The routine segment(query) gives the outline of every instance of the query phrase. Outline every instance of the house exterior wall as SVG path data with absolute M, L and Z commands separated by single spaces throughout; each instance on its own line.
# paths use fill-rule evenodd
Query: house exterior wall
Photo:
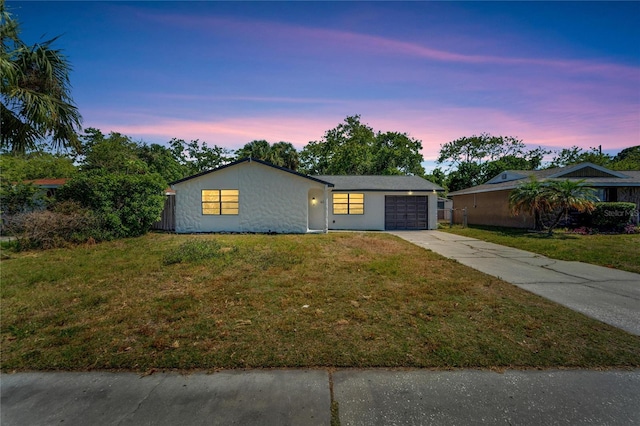
M 640 187 L 620 187 L 617 191 L 617 195 L 618 201 L 623 202 L 631 202 L 636 204 L 636 209 L 640 209 Z
M 176 192 L 176 233 L 219 232 L 254 232 L 305 233 L 309 231 L 310 202 L 311 194 L 323 194 L 325 185 L 256 162 L 245 162 L 188 180 L 173 185 Z M 202 189 L 239 189 L 239 215 L 202 215 L 201 193 Z M 322 219 L 318 219 L 318 212 L 314 212 L 315 224 L 323 223 Z M 318 203 L 318 208 L 323 208 L 324 204 Z M 325 226 L 321 231 L 327 231 Z
M 331 230 L 385 230 L 385 195 L 408 195 L 407 192 L 384 192 L 362 191 L 354 190 L 352 191 L 333 191 L 343 193 L 364 193 L 364 215 L 337 215 L 333 214 L 333 198 L 330 191 L 328 198 L 328 228 Z M 428 191 L 422 192 L 414 191 L 412 195 L 428 195 L 428 229 L 437 229 L 437 194 Z
M 533 227 L 533 217 L 529 214 L 520 214 L 516 216 L 512 215 L 509 208 L 509 198 L 510 190 L 504 190 L 471 194 L 457 195 L 453 196 L 454 219 L 455 223 L 462 223 L 462 218 L 463 214 L 462 209 L 466 208 L 467 214 L 467 224 L 474 225 L 501 226 L 505 227 L 528 228 Z

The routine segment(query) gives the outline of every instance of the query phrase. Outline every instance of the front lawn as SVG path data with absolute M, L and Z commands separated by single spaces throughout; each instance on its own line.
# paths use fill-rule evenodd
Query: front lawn
M 147 371 L 154 369 L 203 369 L 257 367 L 499 367 L 640 367 L 640 338 L 589 318 L 387 234 L 335 233 L 320 235 L 184 235 L 152 234 L 139 238 L 66 249 L 9 254 L 1 263 L 1 370 L 71 370 L 116 369 Z M 213 258 L 196 260 L 209 252 Z
M 554 259 L 584 262 L 633 272 L 640 273 L 640 234 L 604 234 L 586 235 L 557 231 L 551 237 L 544 233 L 534 233 L 523 229 L 477 226 L 472 226 L 465 228 L 458 226 L 451 228 L 444 226 L 439 230 L 507 246 L 513 247 L 543 255 Z

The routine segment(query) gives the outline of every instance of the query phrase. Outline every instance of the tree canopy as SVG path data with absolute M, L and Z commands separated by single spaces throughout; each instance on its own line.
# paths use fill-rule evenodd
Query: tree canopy
M 64 155 L 36 151 L 25 155 L 17 156 L 9 154 L 0 154 L 0 179 L 4 182 L 13 183 L 44 178 L 69 178 L 74 176 L 77 172 L 77 168 L 73 163 L 73 159 Z
M 327 131 L 321 141 L 310 141 L 300 152 L 301 168 L 306 174 L 359 175 L 417 175 L 422 176 L 425 172 L 421 164 L 423 158 L 421 153 L 422 145 L 421 141 L 409 137 L 406 133 L 392 132 L 376 132 L 366 124 L 361 123 L 359 115 L 345 117 L 347 118 L 335 128 Z
M 19 37 L 19 26 L 6 9 L 4 0 L 0 0 L 0 117 L 2 130 L 0 138 L 0 147 L 14 152 L 23 153 L 36 147 L 38 142 L 47 141 L 55 148 L 79 147 L 77 132 L 81 127 L 82 118 L 71 97 L 71 88 L 69 76 L 71 65 L 61 50 L 52 48 L 57 38 L 31 45 L 25 44 Z
M 184 177 L 216 168 L 226 164 L 231 160 L 231 152 L 229 149 L 215 145 L 210 148 L 207 143 L 194 140 L 187 142 L 181 139 L 173 138 L 169 143 L 171 151 L 175 159 L 185 168 Z
M 437 162 L 441 164 L 448 164 L 449 171 L 445 184 L 450 192 L 481 184 L 506 170 L 533 170 L 540 166 L 544 155 L 550 152 L 541 148 L 527 149 L 523 141 L 511 136 L 493 136 L 484 132 L 483 134 L 460 138 L 442 145 Z
M 255 140 L 246 144 L 241 148 L 235 152 L 236 158 L 239 160 L 247 157 L 266 161 L 270 163 L 281 167 L 285 167 L 294 171 L 298 169 L 300 162 L 299 153 L 291 143 L 285 142 L 279 142 L 271 144 L 265 140 Z

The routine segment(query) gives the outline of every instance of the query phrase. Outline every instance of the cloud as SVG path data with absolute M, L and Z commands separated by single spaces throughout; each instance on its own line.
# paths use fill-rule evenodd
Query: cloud
M 271 21 L 242 19 L 226 16 L 199 16 L 184 14 L 152 14 L 140 11 L 142 17 L 168 25 L 192 29 L 197 28 L 207 33 L 224 34 L 232 34 L 236 37 L 257 39 L 263 45 L 271 45 L 279 49 L 288 48 L 298 50 L 302 47 L 306 51 L 322 50 L 330 48 L 332 52 L 340 51 L 344 53 L 363 52 L 370 52 L 375 55 L 401 56 L 419 58 L 437 62 L 453 64 L 507 66 L 545 68 L 573 75 L 579 74 L 614 75 L 619 79 L 631 80 L 636 82 L 640 81 L 640 68 L 611 62 L 606 60 L 584 60 L 540 57 L 506 56 L 461 53 L 451 50 L 440 49 L 420 43 L 358 32 L 298 25 Z

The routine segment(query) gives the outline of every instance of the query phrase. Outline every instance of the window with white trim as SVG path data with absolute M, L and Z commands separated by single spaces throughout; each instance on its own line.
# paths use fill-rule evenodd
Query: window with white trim
M 364 193 L 332 193 L 333 205 L 333 214 L 338 215 L 360 215 L 364 214 Z
M 238 215 L 239 211 L 239 190 L 235 189 L 206 189 L 202 191 L 201 199 L 202 203 L 202 215 Z

